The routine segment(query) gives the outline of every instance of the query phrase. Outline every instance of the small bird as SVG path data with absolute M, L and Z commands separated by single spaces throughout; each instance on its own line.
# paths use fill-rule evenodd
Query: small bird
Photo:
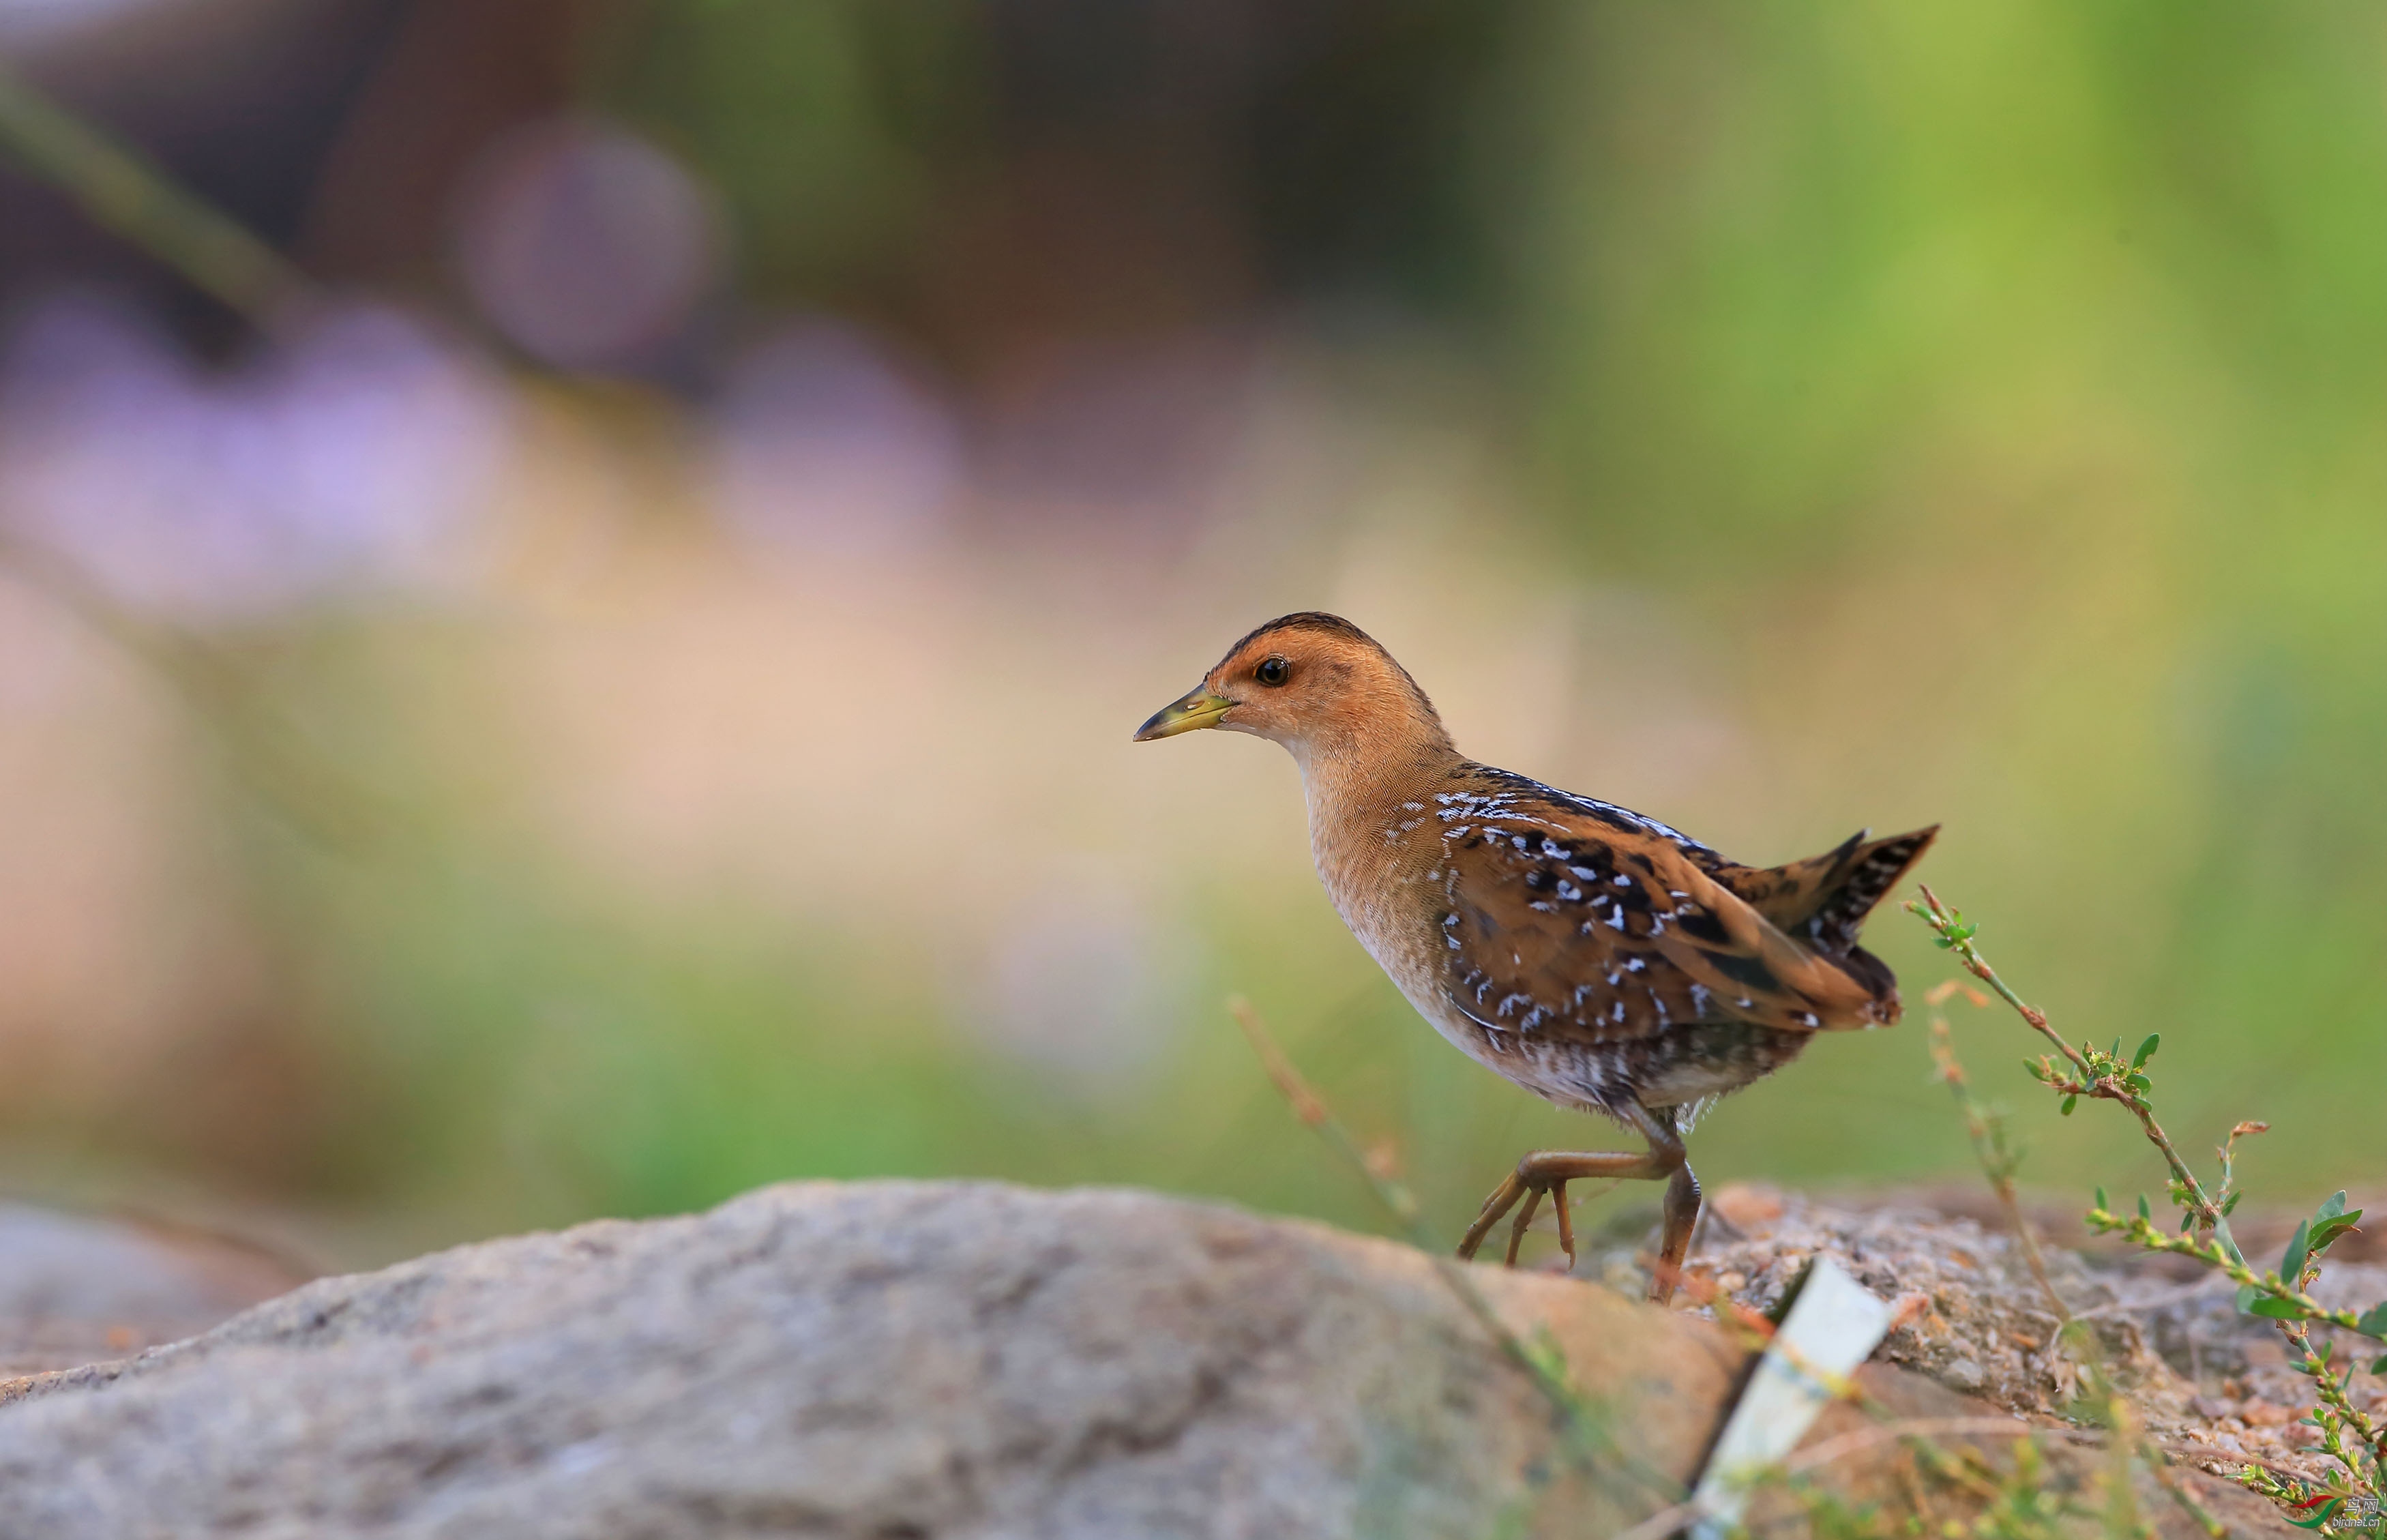
M 1769 869 L 1741 865 L 1652 818 L 1464 758 L 1412 676 L 1360 628 L 1333 614 L 1303 612 L 1269 622 L 1236 643 L 1196 688 L 1143 723 L 1137 742 L 1213 726 L 1273 739 L 1290 751 L 1302 775 L 1316 870 L 1342 918 L 1415 1008 L 1469 1057 L 1550 1102 L 1614 1117 L 1643 1137 L 1648 1153 L 1529 1152 L 1489 1197 L 1458 1249 L 1464 1259 L 1522 1199 L 1508 1243 L 1509 1266 L 1545 1193 L 1554 1201 L 1561 1248 L 1574 1257 L 1566 1184 L 1584 1179 L 1643 1179 L 1666 1181 L 1661 1251 L 1648 1294 L 1670 1300 L 1699 1212 L 1700 1192 L 1686 1158 L 1683 1136 L 1711 1102 L 1789 1063 L 1817 1031 L 1891 1025 L 1902 1011 L 1892 970 L 1856 943 L 1862 921 L 1933 841 L 1938 826 L 1876 841 L 1861 832 L 1826 854 Z

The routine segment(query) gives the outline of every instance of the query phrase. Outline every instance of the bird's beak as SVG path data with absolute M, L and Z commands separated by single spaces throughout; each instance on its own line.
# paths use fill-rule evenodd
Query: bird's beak
M 1153 715 L 1134 733 L 1133 741 L 1148 741 L 1214 726 L 1236 703 L 1211 692 L 1206 686 L 1197 688 Z

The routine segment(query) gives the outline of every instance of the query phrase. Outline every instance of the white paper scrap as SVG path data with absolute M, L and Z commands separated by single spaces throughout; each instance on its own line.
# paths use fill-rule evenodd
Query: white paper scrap
M 1889 1306 L 1856 1282 L 1827 1257 L 1817 1255 L 1789 1312 L 1736 1407 L 1694 1491 L 1693 1500 L 1705 1515 L 1690 1530 L 1696 1540 L 1724 1540 L 1744 1511 L 1750 1483 L 1796 1446 L 1834 1394 L 1818 1376 L 1844 1377 L 1866 1359 L 1887 1332 L 1891 1314 Z

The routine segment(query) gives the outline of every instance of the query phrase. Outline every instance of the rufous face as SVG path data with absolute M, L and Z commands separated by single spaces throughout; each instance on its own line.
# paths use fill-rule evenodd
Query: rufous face
M 1292 629 L 1255 636 L 1219 663 L 1205 679 L 1206 689 L 1233 704 L 1215 726 L 1293 745 L 1307 739 L 1345 734 L 1358 726 L 1381 694 L 1371 675 L 1392 673 L 1380 649 L 1341 638 Z
M 1201 686 L 1148 720 L 1136 735 L 1139 741 L 1211 726 L 1242 732 L 1281 742 L 1298 755 L 1405 731 L 1419 718 L 1432 722 L 1432 710 L 1387 653 L 1355 628 L 1336 620 L 1330 628 L 1313 621 L 1268 626 L 1241 641 L 1206 675 Z

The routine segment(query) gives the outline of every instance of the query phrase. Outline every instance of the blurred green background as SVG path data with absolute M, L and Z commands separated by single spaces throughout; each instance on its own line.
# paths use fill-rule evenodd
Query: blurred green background
M 2387 12 L 2354 6 L 1856 6 L 693 0 L 478 6 L 466 0 L 0 0 L 0 58 L 255 229 L 310 275 L 307 304 L 263 320 L 227 312 L 12 163 L 0 171 L 0 1176 L 23 1190 L 164 1194 L 311 1215 L 347 1259 L 508 1229 L 693 1207 L 779 1178 L 949 1175 L 1154 1185 L 1381 1229 L 1368 1194 L 1282 1109 L 1223 1008 L 1250 996 L 1354 1127 L 1400 1163 L 1448 1233 L 1522 1150 L 1616 1137 L 1493 1080 L 1432 1036 L 1344 931 L 1311 877 L 1294 769 L 1248 738 L 1126 739 L 1254 623 L 1298 607 L 1345 612 L 1408 665 L 1474 756 L 1646 811 L 1758 864 L 1938 819 L 1948 828 L 1923 876 L 1982 925 L 1988 953 L 2073 1036 L 2164 1035 L 2159 1105 L 2189 1147 L 2264 1117 L 2248 1186 L 2288 1200 L 2387 1176 Z M 1915 1010 L 1897 1031 L 1837 1037 L 1713 1114 L 1692 1145 L 1702 1178 L 1838 1185 L 1960 1175 L 1971 1161 Z M 1953 1027 L 1980 1086 L 2015 1105 L 2029 1182 L 2066 1194 L 2161 1180 L 2123 1118 L 2056 1118 L 2019 1074 L 2020 1025 L 1957 1003 Z M 1868 937 L 1919 996 L 1949 971 L 1913 919 L 1886 908 Z

